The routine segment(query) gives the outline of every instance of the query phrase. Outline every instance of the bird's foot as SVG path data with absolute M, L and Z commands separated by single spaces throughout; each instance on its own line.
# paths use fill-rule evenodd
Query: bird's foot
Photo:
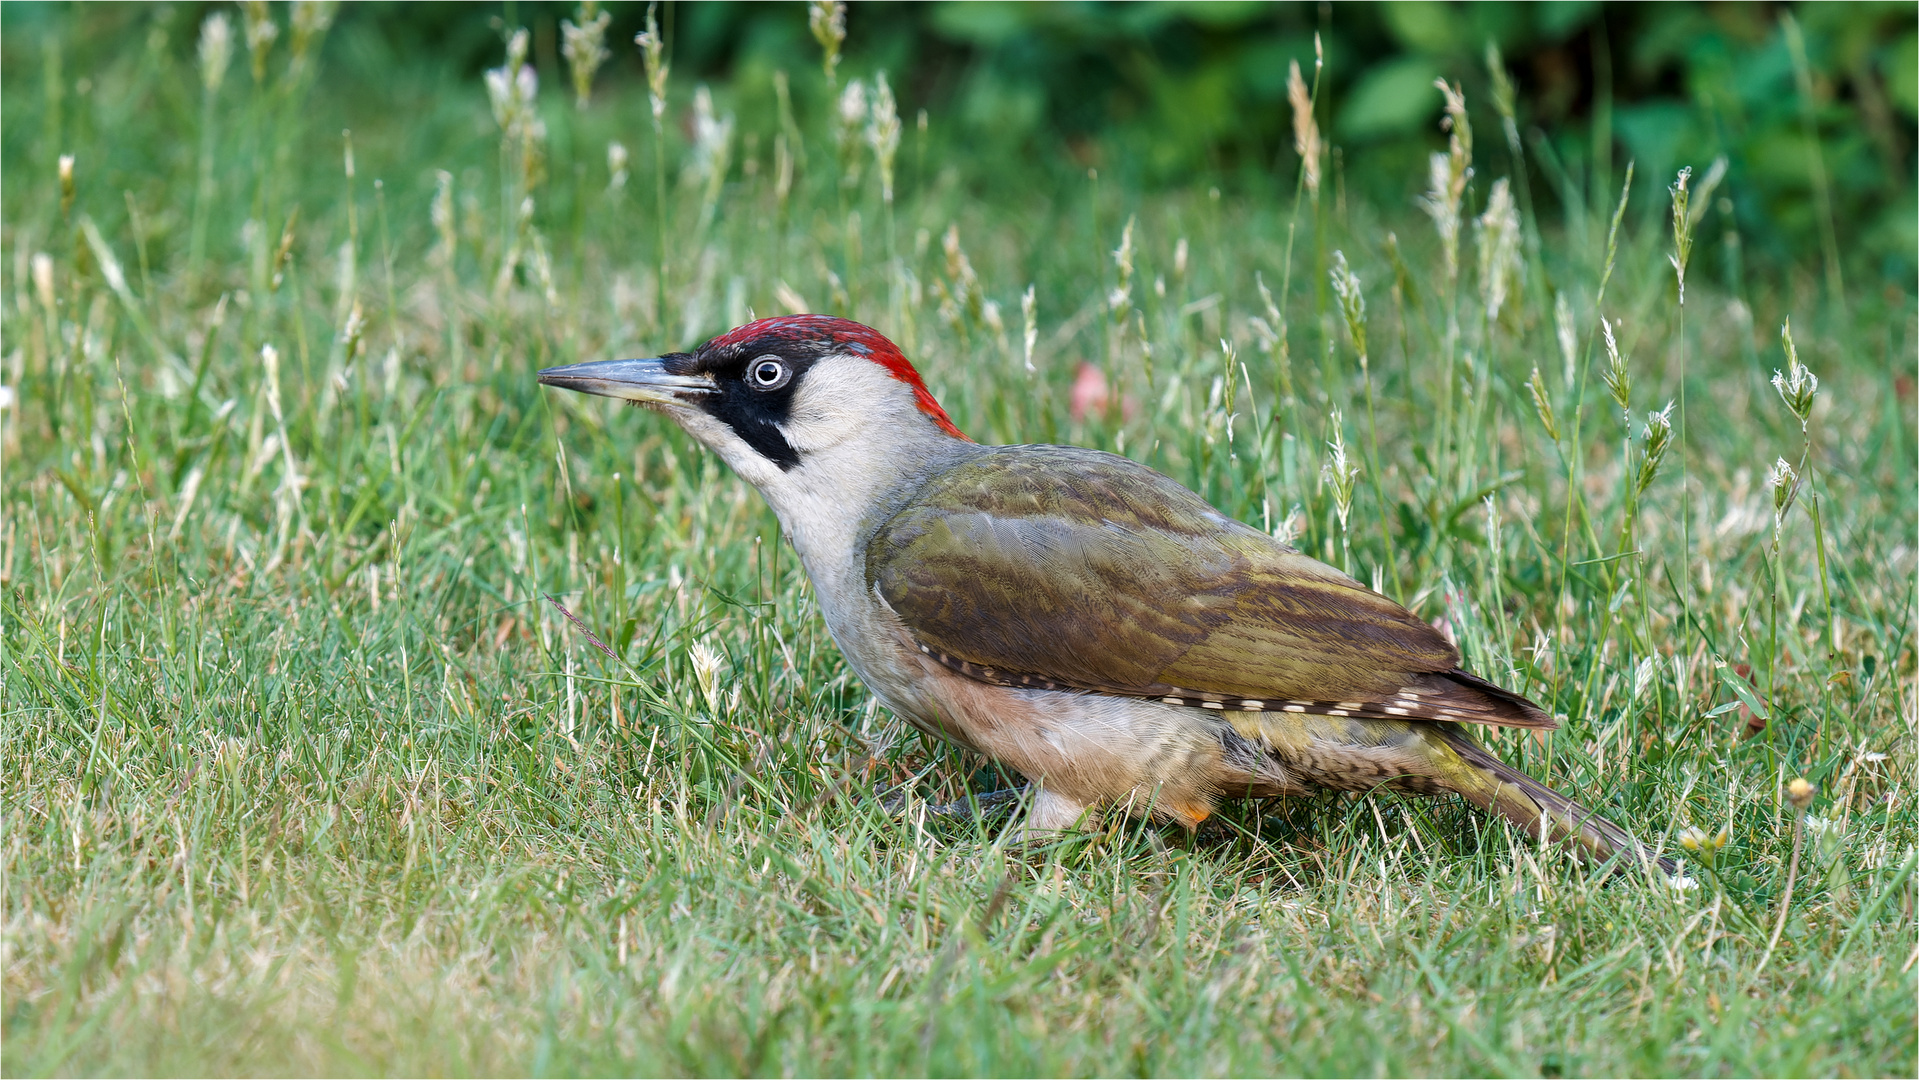
M 1016 809 L 1029 790 L 1022 787 L 974 795 L 945 804 L 929 806 L 926 811 L 930 817 L 986 821 L 1002 816 Z M 898 815 L 906 810 L 911 789 L 903 786 L 883 795 L 880 800 L 881 807 L 890 813 Z

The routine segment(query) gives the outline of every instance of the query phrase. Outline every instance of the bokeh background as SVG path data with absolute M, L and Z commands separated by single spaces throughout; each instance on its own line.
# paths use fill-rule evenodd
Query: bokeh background
M 970 162 L 966 181 L 986 193 L 1076 182 L 1093 166 L 1127 188 L 1217 184 L 1249 193 L 1272 186 L 1289 196 L 1297 167 L 1284 91 L 1289 60 L 1312 72 L 1316 35 L 1325 59 L 1321 120 L 1336 151 L 1332 167 L 1348 198 L 1410 211 L 1424 179 L 1424 155 L 1441 144 L 1436 76 L 1459 81 L 1481 107 L 1492 99 L 1484 48 L 1495 42 L 1517 83 L 1517 122 L 1532 192 L 1547 223 L 1566 202 L 1608 208 L 1617 192 L 1597 182 L 1637 161 L 1638 212 L 1653 215 L 1676 167 L 1728 157 L 1723 193 L 1754 268 L 1781 270 L 1811 252 L 1837 253 L 1847 271 L 1910 289 L 1915 270 L 1915 116 L 1919 114 L 1914 7 L 1903 3 L 1767 4 L 1419 3 L 1376 4 L 1241 3 L 858 3 L 848 11 L 847 78 L 887 71 L 909 122 L 922 107 L 938 120 L 928 134 L 935 160 Z M 441 123 L 451 101 L 480 111 L 473 89 L 483 68 L 499 64 L 503 26 L 532 29 L 531 60 L 548 88 L 567 85 L 559 27 L 573 3 L 345 4 L 324 46 L 327 85 L 308 110 L 316 129 L 379 115 Z M 660 9 L 674 71 L 675 119 L 688 126 L 690 87 L 705 82 L 746 134 L 775 128 L 774 72 L 790 73 L 798 114 L 817 113 L 826 93 L 816 45 L 793 4 L 676 2 Z M 0 11 L 6 79 L 11 86 L 165 50 L 187 64 L 208 5 L 65 4 L 9 2 Z M 194 124 L 199 87 L 156 78 L 137 115 L 90 112 L 84 83 L 56 114 L 7 118 L 8 203 L 19 197 L 16 167 L 35 154 L 50 178 L 60 124 Z M 595 96 L 643 104 L 641 59 L 631 40 L 644 23 L 644 4 L 608 3 L 610 58 L 596 82 Z M 1804 94 L 1781 15 L 1790 12 L 1803 30 Z M 1499 131 L 1483 131 L 1485 168 L 1507 169 Z M 1822 200 L 1829 199 L 1833 235 L 1821 237 Z M 126 69 L 128 79 L 160 71 L 153 63 Z

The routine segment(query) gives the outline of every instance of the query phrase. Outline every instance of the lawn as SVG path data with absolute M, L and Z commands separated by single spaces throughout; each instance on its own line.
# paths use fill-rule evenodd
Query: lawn
M 5 1074 L 1541 1074 L 1912 1075 L 1916 1061 L 1915 597 L 1919 595 L 1913 284 L 1859 270 L 1839 244 L 1749 264 L 1712 160 L 1683 177 L 1537 159 L 1494 100 L 1471 99 L 1394 201 L 1347 196 L 1364 147 L 1171 185 L 970 155 L 942 115 L 899 106 L 860 63 L 748 74 L 710 91 L 673 72 L 598 86 L 583 107 L 561 68 L 534 82 L 402 64 L 376 89 L 344 83 L 320 7 L 258 14 L 70 18 L 7 31 L 0 238 L 0 822 Z M 536 386 L 540 366 L 680 349 L 759 314 L 845 313 L 897 340 L 958 424 L 981 442 L 1069 442 L 1127 453 L 1445 625 L 1474 669 L 1564 714 L 1552 735 L 1484 732 L 1494 750 L 1684 861 L 1680 877 L 1597 877 L 1454 800 L 1382 795 L 1234 805 L 1197 833 L 1133 820 L 1040 850 L 1006 847 L 999 826 L 928 811 L 1016 781 L 881 711 L 843 664 L 773 516 L 755 493 L 659 416 Z

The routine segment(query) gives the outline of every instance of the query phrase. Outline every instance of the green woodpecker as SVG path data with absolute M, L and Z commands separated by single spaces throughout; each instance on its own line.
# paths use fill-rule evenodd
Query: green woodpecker
M 995 759 L 1028 778 L 1034 788 L 1026 834 L 1090 826 L 1104 809 L 1148 814 L 1196 827 L 1222 798 L 1296 795 L 1319 789 L 1457 794 L 1539 838 L 1568 841 L 1586 858 L 1647 857 L 1625 831 L 1504 763 L 1468 735 L 1467 723 L 1548 730 L 1555 721 L 1532 702 L 1462 670 L 1455 646 L 1415 614 L 1339 572 L 1222 513 L 1170 478 L 1122 456 L 1069 446 L 980 446 L 959 431 L 897 348 L 874 329 L 836 317 L 799 315 L 754 321 L 682 354 L 546 368 L 541 383 L 633 402 L 665 413 L 764 494 L 811 578 L 825 623 L 852 668 L 884 705 L 919 728 Z

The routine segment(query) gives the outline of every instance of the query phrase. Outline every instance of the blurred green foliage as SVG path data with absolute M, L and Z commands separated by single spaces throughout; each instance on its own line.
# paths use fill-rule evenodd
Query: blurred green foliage
M 1820 249 L 1820 171 L 1828 178 L 1832 229 L 1848 271 L 1910 285 L 1915 272 L 1915 117 L 1919 115 L 1915 10 L 1911 4 L 1537 4 L 1415 0 L 1388 4 L 1134 3 L 857 3 L 848 12 L 847 78 L 887 71 L 909 121 L 920 107 L 943 119 L 933 138 L 956 142 L 976 171 L 967 181 L 991 189 L 1077 181 L 1090 166 L 1131 187 L 1212 184 L 1290 191 L 1297 166 L 1285 83 L 1291 61 L 1313 79 L 1316 39 L 1324 61 L 1319 121 L 1340 152 L 1333 177 L 1349 197 L 1408 210 L 1425 181 L 1424 155 L 1440 146 L 1438 77 L 1462 83 L 1489 145 L 1481 170 L 1506 168 L 1485 57 L 1489 42 L 1500 49 L 1517 85 L 1517 123 L 1542 219 L 1611 202 L 1628 159 L 1636 162 L 1641 213 L 1654 214 L 1676 168 L 1729 158 L 1722 210 L 1760 268 L 1780 269 Z M 472 76 L 500 59 L 500 26 L 527 25 L 535 31 L 533 60 L 551 86 L 565 83 L 557 30 L 573 3 L 423 4 L 372 2 L 344 6 L 327 61 L 354 76 L 344 92 L 377 93 L 399 81 Z M 749 132 L 773 126 L 772 73 L 787 70 L 804 113 L 827 91 L 805 20 L 795 4 L 678 2 L 662 6 L 676 82 L 708 81 Z M 92 24 L 71 39 L 101 51 L 134 48 L 155 22 L 142 5 L 5 4 L 6 59 L 58 71 L 33 45 L 55 21 Z M 610 3 L 612 56 L 600 85 L 643 80 L 632 36 L 644 23 L 644 4 Z M 193 27 L 214 4 L 174 7 L 171 49 L 190 50 Z M 1798 78 L 1785 25 L 1795 18 L 1804 33 L 1805 79 Z M 98 65 L 70 57 L 70 72 Z

